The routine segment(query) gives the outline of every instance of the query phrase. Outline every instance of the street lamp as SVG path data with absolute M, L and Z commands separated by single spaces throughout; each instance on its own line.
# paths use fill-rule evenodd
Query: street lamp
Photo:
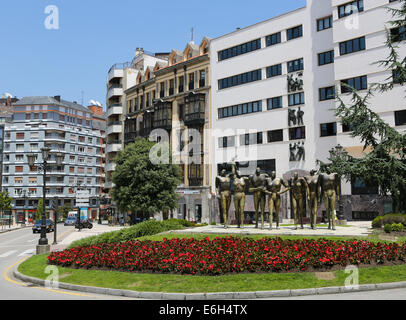
M 51 153 L 51 149 L 47 147 L 41 148 L 42 158 L 42 163 L 35 163 L 37 159 L 37 154 L 28 154 L 27 157 L 28 163 L 30 167 L 36 164 L 38 167 L 38 169 L 43 171 L 43 210 L 42 214 L 41 235 L 37 247 L 37 254 L 41 254 L 46 253 L 50 251 L 50 247 L 48 243 L 48 240 L 46 236 L 46 178 L 48 162 L 50 159 Z M 61 165 L 63 161 L 64 156 L 60 153 L 54 154 L 56 161 L 56 165 Z

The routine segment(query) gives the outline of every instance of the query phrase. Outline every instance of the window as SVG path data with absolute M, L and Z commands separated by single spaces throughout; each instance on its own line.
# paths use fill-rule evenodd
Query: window
M 339 18 L 342 18 L 350 15 L 354 13 L 355 12 L 361 12 L 364 10 L 363 1 L 364 0 L 356 0 L 358 1 L 353 1 L 345 4 L 338 7 L 338 14 Z
M 261 101 L 256 101 L 227 107 L 221 108 L 218 110 L 219 114 L 219 119 L 237 116 L 245 114 L 260 112 L 262 112 L 262 101 L 260 100 Z
M 29 177 L 29 184 L 37 184 L 37 177 Z
M 25 135 L 24 133 L 16 133 L 16 139 L 23 140 Z
M 16 155 L 15 157 L 15 161 L 18 162 L 24 162 L 24 155 Z
M 24 144 L 16 144 L 16 151 L 24 151 Z
M 39 139 L 39 132 L 31 132 L 30 134 L 30 138 L 33 139 Z
M 403 111 L 395 111 L 395 125 L 398 126 L 406 125 L 406 110 L 401 110 Z
M 336 136 L 337 134 L 337 125 L 334 121 L 334 123 L 330 123 L 320 124 L 321 132 L 321 137 Z
M 30 150 L 33 151 L 38 151 L 39 149 L 39 148 L 38 144 L 30 144 Z
M 78 152 L 83 153 L 85 152 L 85 148 L 84 147 L 80 147 L 79 145 L 78 150 Z
M 289 139 L 292 140 L 305 139 L 306 137 L 305 131 L 305 127 L 298 127 L 296 128 L 290 128 L 289 131 Z
M 77 170 L 79 174 L 84 174 L 85 170 L 84 169 L 86 168 L 82 167 L 78 167 L 78 170 Z
M 248 83 L 260 80 L 262 80 L 262 71 L 263 70 L 260 69 L 242 74 L 237 75 L 222 79 L 221 78 L 218 82 L 219 90 Z
M 219 148 L 223 148 L 234 147 L 235 145 L 235 137 L 233 136 L 231 137 L 225 137 L 219 138 Z
M 87 168 L 87 172 L 88 174 L 92 174 L 92 168 Z
M 283 141 L 283 130 L 281 129 L 277 130 L 268 131 L 268 143 L 278 142 Z
M 288 95 L 289 106 L 293 106 L 298 105 L 306 103 L 305 102 L 304 92 L 300 92 L 302 93 L 297 93 Z
M 75 171 L 75 167 L 69 167 L 69 171 L 70 173 L 74 173 Z
M 15 177 L 14 179 L 14 183 L 17 184 L 23 184 L 23 177 Z
M 218 52 L 218 60 L 220 61 L 228 59 L 247 53 L 257 50 L 261 49 L 261 39 L 258 39 L 233 47 Z
M 281 43 L 281 32 L 279 32 L 274 34 L 273 34 L 266 37 L 266 44 L 267 46 L 271 46 L 276 44 Z
M 379 190 L 377 185 L 369 185 L 364 182 L 362 178 L 356 178 L 352 177 L 351 179 L 351 183 L 352 195 L 363 195 L 372 194 L 377 195 Z
M 334 50 L 330 50 L 332 51 L 329 51 L 318 54 L 318 60 L 319 66 L 325 65 L 327 64 L 334 63 Z
M 280 64 L 276 64 L 278 65 L 272 65 L 274 66 L 267 67 L 267 78 L 269 78 L 281 75 L 282 73 L 282 65 Z
M 303 35 L 303 30 L 302 25 L 295 27 L 287 30 L 287 41 L 292 40 L 296 38 L 302 37 Z
M 303 58 L 302 58 L 288 62 L 288 73 L 299 71 L 303 70 L 304 68 Z
M 399 42 L 405 40 L 406 40 L 406 27 L 404 26 L 400 27 L 394 28 L 390 30 L 391 34 L 392 43 L 393 42 Z
M 333 85 L 332 87 L 328 87 L 319 89 L 319 97 L 320 101 L 323 101 L 333 99 L 335 98 L 335 88 Z
M 404 81 L 404 76 L 401 69 L 397 68 L 399 69 L 392 70 L 392 75 L 393 83 L 396 84 L 402 84 L 406 81 Z
M 367 80 L 367 76 L 362 76 L 358 77 L 344 80 L 341 81 L 341 92 L 344 93 L 352 92 L 351 88 L 355 89 L 356 90 L 363 90 L 367 89 L 368 85 Z
M 323 18 L 317 20 L 317 31 L 321 31 L 327 29 L 332 28 L 332 16 L 327 17 Z
M 281 97 L 276 97 L 268 99 L 267 102 L 267 109 L 270 110 L 281 108 L 283 107 L 282 101 L 282 97 L 280 96 Z
M 240 136 L 240 144 L 241 146 L 246 145 L 262 144 L 263 142 L 263 134 L 262 132 L 258 132 L 258 133 L 249 134 L 245 134 Z
M 340 43 L 340 55 L 350 54 L 351 53 L 360 51 L 365 50 L 366 46 L 365 45 L 365 37 L 361 37 L 359 38 L 358 38 L 350 40 L 343 42 Z

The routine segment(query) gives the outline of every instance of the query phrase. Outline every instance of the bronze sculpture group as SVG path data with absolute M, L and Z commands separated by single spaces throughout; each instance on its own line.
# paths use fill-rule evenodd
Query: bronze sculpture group
M 279 229 L 279 215 L 281 203 L 281 195 L 290 191 L 290 195 L 294 219 L 294 228 L 298 230 L 298 223 L 303 230 L 304 226 L 303 221 L 306 199 L 310 210 L 310 225 L 312 229 L 316 230 L 317 216 L 318 209 L 322 200 L 324 203 L 328 220 L 328 229 L 336 230 L 336 203 L 339 199 L 340 191 L 340 181 L 337 173 L 332 173 L 327 166 L 324 171 L 319 173 L 313 169 L 307 177 L 299 177 L 297 171 L 287 182 L 282 178 L 278 178 L 273 171 L 270 176 L 266 173 L 262 173 L 260 168 L 257 168 L 254 174 L 248 177 L 243 177 L 240 172 L 236 163 L 232 163 L 232 175 L 227 175 L 227 170 L 222 170 L 220 176 L 216 177 L 216 190 L 220 203 L 220 210 L 224 220 L 224 227 L 228 228 L 228 214 L 231 202 L 231 184 L 233 181 L 234 189 L 234 205 L 239 229 L 244 226 L 244 211 L 246 198 L 245 187 L 248 183 L 250 193 L 253 193 L 255 212 L 256 228 L 259 228 L 259 212 L 261 221 L 261 229 L 264 229 L 264 221 L 266 201 L 268 196 L 268 202 L 270 229 L 273 229 L 273 218 L 275 213 L 276 223 L 276 229 Z

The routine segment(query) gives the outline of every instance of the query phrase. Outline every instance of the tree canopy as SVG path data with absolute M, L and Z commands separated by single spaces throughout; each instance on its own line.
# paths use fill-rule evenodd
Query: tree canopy
M 178 203 L 178 197 L 176 189 L 180 182 L 180 167 L 171 163 L 170 151 L 169 154 L 169 164 L 155 164 L 151 162 L 150 151 L 156 144 L 145 139 L 139 139 L 134 143 L 129 145 L 123 150 L 118 153 L 115 160 L 116 164 L 116 168 L 112 178 L 115 185 L 111 192 L 112 197 L 118 208 L 122 211 L 131 211 L 149 215 L 167 210 L 172 210 L 176 208 Z M 166 145 L 167 149 L 170 146 Z
M 338 104 L 336 115 L 341 121 L 343 125 L 351 128 L 353 137 L 360 139 L 366 152 L 364 157 L 359 159 L 352 157 L 342 148 L 330 151 L 331 169 L 348 179 L 360 178 L 368 185 L 377 185 L 382 196 L 391 194 L 395 211 L 406 211 L 406 135 L 392 127 L 387 123 L 375 112 L 370 108 L 370 100 L 375 94 L 389 91 L 393 89 L 395 85 L 404 85 L 406 78 L 406 57 L 400 57 L 398 50 L 400 43 L 405 41 L 398 38 L 394 39 L 391 31 L 387 29 L 387 39 L 386 44 L 389 50 L 388 58 L 375 62 L 390 71 L 392 76 L 383 83 L 371 84 L 369 90 L 361 95 L 354 88 L 348 87 L 352 93 L 351 101 L 348 106 L 337 94 Z M 402 4 L 401 9 L 388 8 L 395 20 L 388 23 L 393 27 L 406 27 L 406 0 L 401 0 Z

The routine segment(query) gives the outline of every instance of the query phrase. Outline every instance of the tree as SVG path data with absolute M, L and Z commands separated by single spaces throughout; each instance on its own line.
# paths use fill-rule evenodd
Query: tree
M 42 219 L 43 209 L 43 199 L 41 198 L 38 203 L 38 204 L 35 217 L 35 221 L 41 220 Z
M 0 204 L 1 216 L 3 217 L 5 209 L 6 210 L 11 210 L 12 208 L 12 198 L 10 197 L 8 192 L 4 191 L 3 191 L 1 192 L 0 193 Z
M 399 47 L 397 43 L 404 42 L 400 37 L 395 38 L 391 31 L 387 29 L 387 39 L 386 44 L 390 52 L 387 59 L 375 62 L 391 71 L 391 76 L 383 83 L 372 84 L 366 94 L 362 96 L 353 88 L 347 86 L 352 93 L 351 103 L 348 107 L 338 96 L 339 105 L 336 111 L 336 116 L 341 119 L 342 124 L 352 129 L 352 137 L 360 139 L 364 146 L 365 156 L 360 159 L 352 158 L 342 147 L 331 151 L 330 161 L 332 169 L 348 180 L 356 178 L 362 179 L 368 185 L 377 185 L 381 196 L 392 195 L 394 210 L 401 212 L 406 210 L 406 135 L 397 131 L 388 124 L 376 113 L 370 109 L 370 99 L 376 91 L 380 93 L 392 90 L 395 84 L 403 85 L 406 80 L 406 57 L 401 59 L 397 51 Z M 401 9 L 389 8 L 395 20 L 388 23 L 395 27 L 406 27 L 406 0 L 401 0 L 402 4 Z
M 139 139 L 134 143 L 129 145 L 123 150 L 118 153 L 115 160 L 116 164 L 116 168 L 112 178 L 115 185 L 111 192 L 112 197 L 118 208 L 123 212 L 129 211 L 136 212 L 140 215 L 150 215 L 167 210 L 174 210 L 177 206 L 178 195 L 176 193 L 176 189 L 180 182 L 180 171 L 179 166 L 171 164 L 152 164 L 150 156 L 150 152 L 156 143 L 143 139 Z M 169 154 L 169 163 L 171 163 L 170 151 Z M 169 145 L 165 146 L 169 151 Z
M 69 212 L 74 210 L 70 204 L 64 204 L 64 206 L 60 207 L 57 208 L 57 214 L 59 219 L 63 218 L 62 219 L 64 220 L 67 219 L 68 215 Z

